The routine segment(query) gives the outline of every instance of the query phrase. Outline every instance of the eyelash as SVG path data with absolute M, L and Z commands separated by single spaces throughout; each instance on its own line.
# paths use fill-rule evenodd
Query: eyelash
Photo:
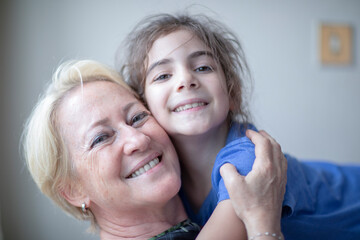
M 205 66 L 201 66 L 195 69 L 196 72 L 202 72 L 213 71 L 213 68 L 211 66 L 203 65 Z M 205 68 L 207 69 L 204 69 Z M 204 70 L 201 70 L 202 69 Z
M 210 66 L 205 65 L 194 69 L 195 72 L 206 72 L 211 71 L 211 72 L 215 70 Z M 153 80 L 156 81 L 160 81 L 165 80 L 171 77 L 173 75 L 169 74 L 162 74 L 158 76 Z
M 140 125 L 145 118 L 151 114 L 146 111 L 142 111 L 144 112 L 137 113 L 133 116 L 129 122 L 129 125 L 137 127 L 139 125 Z M 98 145 L 107 140 L 111 137 L 111 134 L 107 133 L 100 133 L 100 135 L 99 133 L 91 143 L 90 148 L 91 149 L 92 149 Z
M 172 74 L 162 74 L 158 76 L 153 80 L 156 81 L 160 81 L 168 79 L 171 75 Z
M 95 147 L 97 145 L 104 141 L 105 141 L 110 137 L 109 134 L 105 133 L 100 133 L 102 134 L 97 135 L 93 141 L 92 142 L 90 147 L 91 149 Z M 105 136 L 107 138 L 103 140 L 102 140 Z
M 142 111 L 142 112 L 135 114 L 131 119 L 129 123 L 131 125 L 140 124 L 142 121 L 143 120 L 148 116 L 150 115 L 150 113 L 146 111 Z M 140 122 L 140 123 L 137 122 L 141 121 Z

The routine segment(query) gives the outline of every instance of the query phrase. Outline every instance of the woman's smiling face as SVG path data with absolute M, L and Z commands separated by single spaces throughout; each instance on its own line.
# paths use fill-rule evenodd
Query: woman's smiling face
M 180 169 L 175 149 L 166 133 L 151 115 L 149 111 L 127 90 L 115 83 L 102 81 L 84 83 L 83 89 L 79 87 L 71 91 L 63 100 L 58 110 L 58 119 L 60 131 L 70 155 L 76 172 L 78 184 L 84 197 L 90 201 L 90 208 L 96 207 L 106 211 L 106 208 L 110 211 L 116 208 L 120 214 L 124 212 L 132 212 L 135 216 L 137 211 L 143 211 L 145 207 L 150 207 L 154 204 L 163 204 L 177 194 L 181 184 L 180 179 Z

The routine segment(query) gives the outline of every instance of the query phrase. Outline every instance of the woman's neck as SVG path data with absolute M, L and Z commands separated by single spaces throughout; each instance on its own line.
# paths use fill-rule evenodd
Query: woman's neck
M 201 135 L 193 136 L 172 136 L 172 139 L 180 159 L 182 174 L 182 186 L 194 210 L 197 211 L 200 207 L 211 189 L 211 174 L 216 157 L 218 153 L 225 145 L 228 132 L 228 126 L 226 122 L 224 124 Z
M 125 239 L 138 239 L 136 240 L 148 239 L 161 233 L 184 220 L 188 218 L 178 194 L 173 199 L 168 202 L 165 207 L 158 208 L 155 206 L 145 209 L 139 209 L 138 211 L 134 212 L 114 214 L 113 212 L 107 213 L 102 209 L 97 210 L 100 214 L 95 214 L 98 223 L 100 227 L 100 236 L 101 240 L 110 240 L 114 239 L 118 240 Z

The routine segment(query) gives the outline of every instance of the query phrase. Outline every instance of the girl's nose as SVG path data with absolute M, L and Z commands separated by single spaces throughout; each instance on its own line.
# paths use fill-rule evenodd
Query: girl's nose
M 123 150 L 126 155 L 130 155 L 136 152 L 140 152 L 144 151 L 149 148 L 148 147 L 151 141 L 150 137 L 145 134 L 138 129 L 129 126 L 122 130 L 123 132 L 124 133 L 120 136 L 124 138 L 123 142 L 124 142 Z
M 185 70 L 183 69 L 179 75 L 179 82 L 177 88 L 177 90 L 178 92 L 185 89 L 194 89 L 198 88 L 200 84 L 199 83 L 198 79 L 189 71 L 191 70 Z

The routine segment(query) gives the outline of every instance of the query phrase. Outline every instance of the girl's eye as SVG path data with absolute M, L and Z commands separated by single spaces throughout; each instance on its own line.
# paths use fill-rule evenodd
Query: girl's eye
M 197 68 L 196 67 L 195 72 L 202 72 L 213 71 L 212 67 L 208 66 L 201 66 Z
M 101 134 L 97 136 L 96 136 L 92 143 L 91 142 L 91 146 L 90 147 L 92 148 L 101 143 L 105 141 L 109 138 L 109 135 L 107 134 Z
M 158 81 L 165 80 L 171 77 L 171 75 L 169 74 L 162 74 L 160 75 L 154 79 L 154 81 Z
M 145 119 L 146 119 L 147 116 L 149 116 L 149 113 L 145 111 L 144 111 L 142 112 L 141 112 L 133 116 L 130 122 L 130 125 L 134 125 L 139 124 Z

